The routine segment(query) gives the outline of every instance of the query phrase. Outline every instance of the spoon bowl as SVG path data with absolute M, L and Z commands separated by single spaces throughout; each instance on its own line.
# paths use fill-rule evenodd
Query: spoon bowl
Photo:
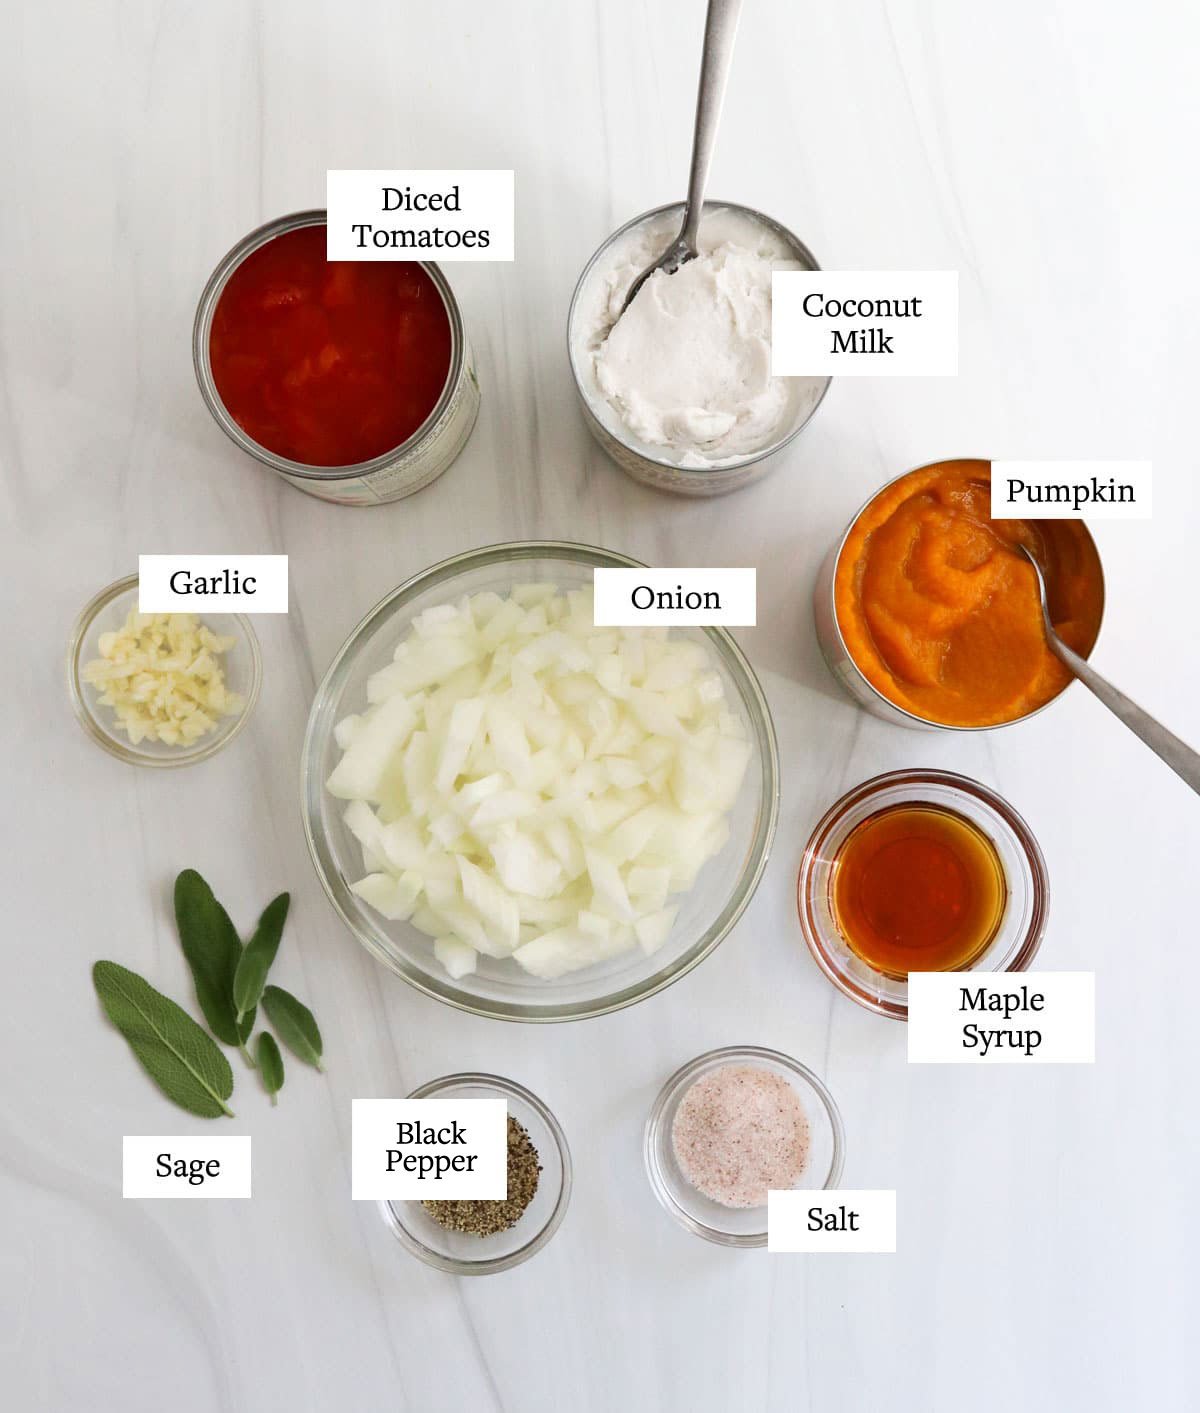
M 652 275 L 660 272 L 668 276 L 673 275 L 684 264 L 696 258 L 700 252 L 681 231 L 680 235 L 672 242 L 655 263 L 640 273 L 630 287 L 622 307 L 622 315 L 629 308 L 637 294 Z M 688 216 L 685 208 L 685 222 Z

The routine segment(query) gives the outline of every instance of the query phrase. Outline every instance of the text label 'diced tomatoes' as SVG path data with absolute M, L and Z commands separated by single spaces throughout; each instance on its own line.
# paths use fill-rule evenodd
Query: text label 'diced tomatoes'
M 247 435 L 274 454 L 312 467 L 346 466 L 368 461 L 398 447 L 420 428 L 436 405 L 446 384 L 451 362 L 451 325 L 438 288 L 417 262 L 329 262 L 325 256 L 326 234 L 324 224 L 286 231 L 251 253 L 231 275 L 218 301 L 212 322 L 209 351 L 213 380 L 227 411 Z

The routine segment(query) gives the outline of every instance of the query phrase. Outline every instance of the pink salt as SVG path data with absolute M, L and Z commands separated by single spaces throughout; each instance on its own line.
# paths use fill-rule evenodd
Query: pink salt
M 754 1066 L 727 1064 L 698 1079 L 686 1090 L 677 1110 L 671 1132 L 675 1155 L 685 1179 L 703 1195 L 731 1209 L 765 1206 L 769 1189 L 793 1189 L 808 1163 L 809 1127 L 802 1105 L 793 1087 L 780 1075 Z

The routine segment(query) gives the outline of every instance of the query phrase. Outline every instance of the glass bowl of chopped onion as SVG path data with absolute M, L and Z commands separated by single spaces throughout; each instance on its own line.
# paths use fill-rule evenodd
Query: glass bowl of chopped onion
M 76 716 L 91 739 L 117 758 L 132 764 L 161 768 L 191 765 L 212 757 L 242 730 L 259 696 L 262 674 L 261 654 L 255 633 L 245 616 L 225 613 L 142 614 L 138 610 L 138 578 L 135 573 L 106 587 L 84 607 L 72 631 L 67 654 L 67 683 Z
M 560 1022 L 611 1012 L 661 991 L 704 959 L 730 932 L 752 897 L 765 868 L 778 816 L 779 762 L 770 711 L 753 671 L 728 631 L 713 627 L 604 628 L 592 622 L 591 590 L 595 567 L 639 568 L 637 561 L 603 549 L 557 541 L 531 541 L 482 548 L 445 560 L 402 584 L 368 613 L 337 654 L 314 699 L 302 758 L 302 802 L 309 849 L 325 891 L 350 930 L 377 959 L 429 996 L 476 1014 L 513 1021 Z

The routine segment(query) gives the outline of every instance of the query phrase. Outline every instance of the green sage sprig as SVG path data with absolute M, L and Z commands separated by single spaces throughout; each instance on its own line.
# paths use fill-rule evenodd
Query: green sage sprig
M 174 908 L 181 946 L 192 975 L 197 999 L 211 1034 L 229 1046 L 236 1045 L 252 1068 L 257 1063 L 248 1046 L 260 1002 L 279 1038 L 299 1059 L 322 1070 L 322 1038 L 314 1016 L 301 1002 L 281 988 L 266 985 L 269 970 L 277 954 L 290 905 L 290 895 L 282 892 L 267 905 L 249 942 L 244 946 L 229 916 L 201 875 L 190 869 L 179 873 L 174 885 Z M 127 1040 L 141 1064 L 166 1096 L 188 1111 L 204 1117 L 233 1116 L 225 1101 L 232 1095 L 233 1077 L 228 1061 L 207 1032 L 181 1008 L 136 974 L 110 961 L 100 961 L 93 968 L 94 985 L 107 1014 Z M 254 1046 L 261 1082 L 275 1105 L 286 1074 L 276 1037 L 262 1030 Z

